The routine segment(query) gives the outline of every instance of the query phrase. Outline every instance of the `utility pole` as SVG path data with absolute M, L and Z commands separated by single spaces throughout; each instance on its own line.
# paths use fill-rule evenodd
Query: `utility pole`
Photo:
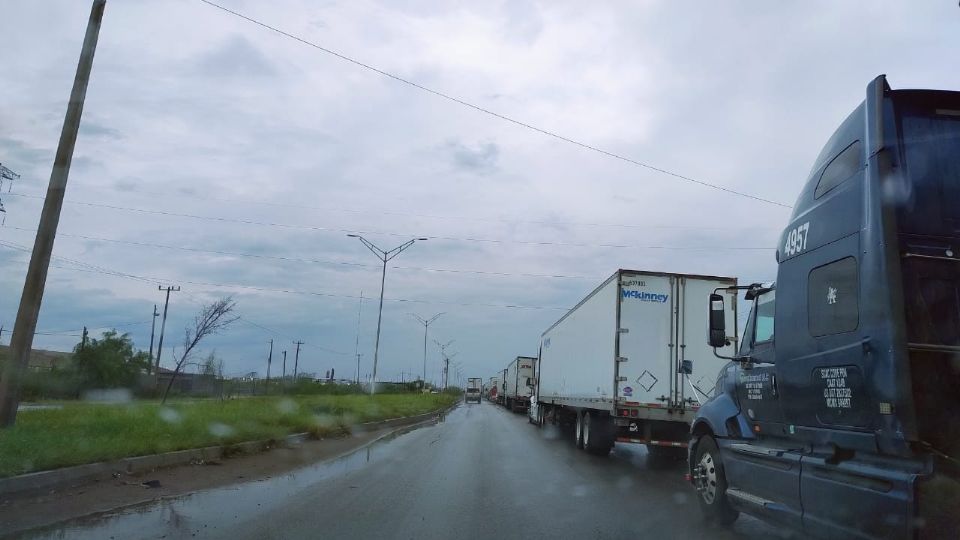
M 427 349 L 428 329 L 429 325 L 446 312 L 441 312 L 426 320 L 415 314 L 409 313 L 418 320 L 422 325 L 423 323 L 425 329 L 424 334 L 423 359 L 423 380 L 426 381 L 427 361 Z
M 106 0 L 93 0 L 91 11 L 50 179 L 30 260 L 10 343 L 10 357 L 0 377 L 0 427 L 10 427 L 15 423 L 19 402 L 21 376 L 28 366 L 52 251 L 58 225 L 91 70 Z
M 149 356 L 150 360 L 150 364 L 148 368 L 151 372 L 153 369 L 153 358 L 154 360 L 153 351 L 156 319 L 159 315 L 156 303 L 153 308 L 152 322 L 150 342 Z
M 449 363 L 450 359 L 458 353 L 448 356 L 446 353 L 446 348 L 450 346 L 455 340 L 451 340 L 444 344 L 442 344 L 438 341 L 434 339 L 434 343 L 439 347 L 441 351 L 441 355 L 443 359 L 445 364 L 443 369 L 442 378 L 442 385 L 445 391 L 447 386 L 448 374 Z
M 272 337 L 269 341 L 270 347 L 268 355 L 268 363 L 266 379 L 265 386 L 265 393 L 269 393 L 270 372 L 272 360 L 273 341 Z
M 359 337 L 363 300 L 363 292 L 361 289 L 360 295 L 360 299 L 358 309 L 357 329 L 356 334 L 355 353 L 357 361 L 356 379 L 355 380 L 358 386 L 360 382 L 360 364 L 359 341 Z
M 158 343 L 157 356 L 155 362 L 155 372 L 159 374 L 160 363 L 161 359 L 163 339 L 164 339 L 165 325 L 167 318 L 170 294 L 171 291 L 177 292 L 181 290 L 179 286 L 166 286 L 168 287 L 158 286 L 158 290 L 162 291 L 166 290 L 166 295 L 161 326 L 161 330 Z
M 287 351 L 285 350 L 281 352 L 283 356 L 282 371 L 282 378 L 281 389 L 285 391 L 286 383 L 286 363 Z
M 357 238 L 373 253 L 383 262 L 377 329 L 375 342 L 375 346 L 373 370 L 373 377 L 370 391 L 371 395 L 375 393 L 375 387 L 378 363 L 378 356 L 382 317 L 382 311 L 384 296 L 385 274 L 386 274 L 387 262 L 418 241 L 425 241 L 429 239 L 423 238 L 412 239 L 388 251 L 383 250 L 361 236 L 356 234 L 349 234 L 346 236 Z
M 305 343 L 299 340 L 293 343 L 296 345 L 295 359 L 294 372 L 294 383 L 296 383 L 298 374 L 298 362 L 300 346 Z

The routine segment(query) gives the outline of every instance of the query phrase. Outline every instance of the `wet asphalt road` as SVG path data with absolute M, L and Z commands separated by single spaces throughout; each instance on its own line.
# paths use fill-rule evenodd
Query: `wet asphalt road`
M 209 490 L 91 520 L 79 521 L 34 537 L 46 538 L 332 538 L 692 538 L 765 538 L 785 536 L 785 532 L 751 518 L 742 517 L 732 529 L 712 529 L 701 524 L 693 490 L 683 480 L 684 466 L 648 464 L 645 449 L 630 445 L 616 448 L 609 457 L 594 457 L 574 448 L 571 438 L 529 425 L 525 417 L 487 403 L 458 407 L 443 422 L 381 441 L 338 460 L 310 466 L 279 477 Z

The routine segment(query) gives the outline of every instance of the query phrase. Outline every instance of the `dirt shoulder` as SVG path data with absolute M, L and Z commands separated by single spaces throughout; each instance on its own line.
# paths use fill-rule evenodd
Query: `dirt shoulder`
M 37 493 L 13 496 L 0 502 L 0 536 L 15 535 L 36 528 L 120 508 L 183 495 L 196 491 L 263 479 L 283 474 L 304 466 L 344 455 L 397 431 L 412 429 L 409 426 L 383 428 L 332 439 L 309 440 L 295 446 L 274 448 L 267 452 L 233 457 L 218 461 L 165 468 L 136 474 L 127 474 L 95 480 L 80 486 Z M 157 487 L 144 486 L 147 481 Z

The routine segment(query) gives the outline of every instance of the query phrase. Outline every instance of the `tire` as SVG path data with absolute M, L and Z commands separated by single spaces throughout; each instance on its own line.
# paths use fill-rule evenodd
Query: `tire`
M 599 456 L 605 456 L 609 454 L 613 446 L 613 439 L 611 431 L 612 426 L 609 417 L 595 413 L 585 412 L 583 416 L 584 420 L 583 437 L 583 447 L 588 453 Z
M 727 483 L 719 449 L 714 439 L 708 435 L 704 435 L 699 440 L 691 467 L 698 493 L 698 500 L 702 515 L 707 522 L 722 525 L 730 525 L 739 517 L 739 513 L 730 506 L 726 491 Z
M 580 449 L 584 449 L 584 417 L 586 413 L 577 412 L 577 416 L 575 426 L 574 434 L 576 447 Z

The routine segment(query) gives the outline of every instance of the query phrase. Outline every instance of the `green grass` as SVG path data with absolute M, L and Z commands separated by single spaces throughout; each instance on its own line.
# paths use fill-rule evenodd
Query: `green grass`
M 13 428 L 0 431 L 0 477 L 61 467 L 156 453 L 245 441 L 278 438 L 294 432 L 309 432 L 319 437 L 347 434 L 352 424 L 424 413 L 451 405 L 458 397 L 444 394 L 385 394 L 376 396 L 356 395 L 275 396 L 218 401 L 178 401 L 162 406 L 155 402 L 142 402 L 120 405 L 61 402 L 62 409 L 21 411 Z

